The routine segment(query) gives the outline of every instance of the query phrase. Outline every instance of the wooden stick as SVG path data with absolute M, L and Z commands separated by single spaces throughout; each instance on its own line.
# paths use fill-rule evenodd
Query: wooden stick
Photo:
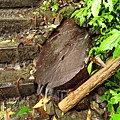
M 74 91 L 72 92 L 58 104 L 59 108 L 64 112 L 66 112 L 72 108 L 83 98 L 87 95 L 94 89 L 100 85 L 106 81 L 104 80 L 106 80 L 112 76 L 120 66 L 120 57 L 118 57 L 118 58 L 114 60 L 115 59 L 110 59 L 110 60 L 106 65 L 105 67 L 101 69 L 90 77 L 89 79 Z

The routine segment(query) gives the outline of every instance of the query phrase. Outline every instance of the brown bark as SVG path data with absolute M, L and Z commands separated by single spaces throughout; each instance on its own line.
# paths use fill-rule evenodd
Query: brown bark
M 101 69 L 93 75 L 84 83 L 74 91 L 72 92 L 58 104 L 59 108 L 64 112 L 66 112 L 72 108 L 83 98 L 87 95 L 94 89 L 100 85 L 106 81 L 104 80 L 106 80 L 112 76 L 120 66 L 120 57 L 118 57 L 118 58 L 114 60 L 112 59 L 107 63 L 105 67 Z

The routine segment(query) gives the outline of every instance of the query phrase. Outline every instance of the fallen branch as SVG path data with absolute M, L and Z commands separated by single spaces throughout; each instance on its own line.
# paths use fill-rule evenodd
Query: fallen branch
M 118 57 L 118 58 L 114 60 L 115 59 L 110 59 L 110 60 L 106 65 L 105 67 L 101 69 L 93 75 L 84 83 L 74 91 L 72 92 L 58 104 L 59 108 L 64 112 L 66 112 L 72 108 L 83 98 L 87 95 L 94 89 L 103 83 L 115 73 L 120 66 L 120 57 Z

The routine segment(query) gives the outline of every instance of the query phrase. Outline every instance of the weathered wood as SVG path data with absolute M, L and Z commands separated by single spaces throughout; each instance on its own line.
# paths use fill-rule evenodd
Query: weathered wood
M 106 80 L 113 75 L 120 66 L 120 57 L 118 57 L 118 58 L 114 60 L 115 59 L 111 59 L 105 67 L 101 69 L 93 75 L 84 83 L 74 91 L 72 92 L 58 104 L 59 108 L 64 112 L 66 112 L 72 108 L 83 98 L 87 95 L 94 89 L 100 85 L 106 81 L 104 80 Z

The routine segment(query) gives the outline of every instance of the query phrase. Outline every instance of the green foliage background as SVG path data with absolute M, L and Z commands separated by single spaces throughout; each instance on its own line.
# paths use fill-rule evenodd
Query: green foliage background
M 74 17 L 77 23 L 78 24 L 82 27 L 88 27 L 92 33 L 92 42 L 94 43 L 94 47 L 90 50 L 89 55 L 98 56 L 103 60 L 106 61 L 111 57 L 116 58 L 120 55 L 120 1 L 118 0 L 84 0 L 81 5 L 81 8 L 77 10 L 73 13 L 71 17 L 73 18 Z M 120 119 L 120 90 L 118 82 L 120 79 L 120 69 L 119 69 L 116 74 L 107 81 L 106 84 L 110 89 L 107 90 L 103 96 L 103 100 L 107 101 L 108 103 L 107 108 L 108 106 L 108 110 L 111 114 L 111 116 L 110 120 L 116 120 Z M 88 71 L 89 73 L 92 72 L 92 61 L 88 66 Z M 118 106 L 116 110 L 113 105 L 117 105 Z
M 119 49 L 120 51 L 120 44 L 119 46 L 120 40 L 120 1 L 118 0 L 84 0 L 82 4 L 80 9 L 75 11 L 72 15 L 71 17 L 74 17 L 80 26 L 85 27 L 89 27 L 92 32 L 93 30 L 93 34 L 94 32 L 95 38 L 93 35 L 93 39 L 95 42 L 94 47 L 91 49 L 90 54 L 90 55 L 94 53 L 94 55 L 97 55 L 101 57 L 107 57 L 105 56 L 109 51 L 113 50 L 113 57 L 116 58 L 120 55 Z M 96 36 L 97 34 L 97 38 Z M 114 47 L 114 50 L 113 49 Z

